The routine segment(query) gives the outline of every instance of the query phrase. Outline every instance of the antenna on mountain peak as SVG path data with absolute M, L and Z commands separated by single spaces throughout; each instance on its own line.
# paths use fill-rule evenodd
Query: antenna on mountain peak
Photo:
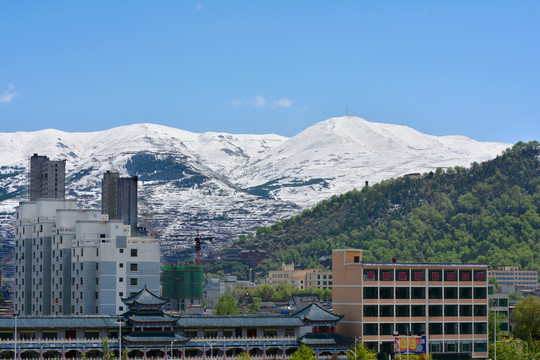
M 346 116 L 349 116 L 348 111 L 348 104 L 346 104 Z

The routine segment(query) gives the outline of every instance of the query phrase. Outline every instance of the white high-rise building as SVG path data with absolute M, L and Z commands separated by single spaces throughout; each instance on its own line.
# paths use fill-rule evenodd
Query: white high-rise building
M 159 281 L 160 259 L 159 243 L 154 239 L 142 237 L 131 237 L 131 229 L 121 221 L 109 221 L 107 215 L 102 214 L 100 209 L 77 210 L 75 200 L 57 199 L 39 199 L 35 201 L 21 202 L 16 210 L 16 238 L 15 243 L 16 269 L 16 280 L 15 309 L 16 313 L 31 315 L 108 314 L 117 314 L 125 312 L 124 305 L 120 299 L 131 295 L 145 286 L 154 293 L 159 293 Z

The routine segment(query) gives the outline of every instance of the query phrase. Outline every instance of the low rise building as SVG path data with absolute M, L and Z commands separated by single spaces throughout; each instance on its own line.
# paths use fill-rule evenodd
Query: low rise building
M 498 284 L 505 288 L 509 288 L 513 287 L 523 289 L 531 289 L 533 290 L 538 289 L 538 271 L 528 270 L 521 270 L 517 267 L 506 266 L 504 267 L 500 267 L 495 270 L 490 270 L 488 273 L 490 278 L 493 277 L 497 280 Z
M 332 285 L 332 272 L 330 271 L 316 268 L 304 269 L 295 269 L 294 264 L 282 264 L 282 270 L 273 270 L 269 271 L 268 280 L 268 284 L 275 286 L 281 283 L 283 283 L 291 285 L 293 289 L 331 289 Z

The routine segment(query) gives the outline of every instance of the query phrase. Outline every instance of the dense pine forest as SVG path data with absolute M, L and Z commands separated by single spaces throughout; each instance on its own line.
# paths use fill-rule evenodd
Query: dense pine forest
M 422 174 L 412 174 L 355 190 L 320 203 L 312 209 L 268 227 L 258 228 L 255 236 L 242 236 L 237 243 L 242 247 L 265 249 L 275 258 L 265 264 L 280 262 L 293 262 L 301 267 L 317 266 L 319 257 L 331 255 L 332 249 L 343 248 L 363 248 L 365 261 L 389 262 L 394 256 L 401 262 L 468 262 L 487 263 L 492 267 L 510 265 L 540 271 L 540 144 L 536 141 L 527 143 L 518 143 L 493 160 L 482 163 L 473 163 L 469 169 L 458 167 Z

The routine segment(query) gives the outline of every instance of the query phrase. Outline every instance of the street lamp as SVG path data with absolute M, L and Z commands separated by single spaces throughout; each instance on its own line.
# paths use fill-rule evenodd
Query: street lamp
M 121 317 L 119 318 L 118 319 L 116 323 L 117 323 L 119 327 L 118 331 L 119 349 L 119 354 L 118 356 L 119 360 L 121 360 L 122 356 L 122 341 L 121 328 L 124 323 L 123 318 Z
M 213 347 L 211 343 L 207 342 L 203 343 L 206 344 L 208 344 L 209 345 L 211 350 L 210 359 L 212 359 L 213 355 Z
M 355 337 L 354 355 L 354 360 L 358 359 L 357 358 L 357 341 L 363 337 L 359 336 L 357 337 Z
M 17 360 L 17 322 L 19 314 L 17 313 L 16 313 L 12 316 L 14 316 L 14 320 L 15 324 L 14 329 L 14 360 Z

